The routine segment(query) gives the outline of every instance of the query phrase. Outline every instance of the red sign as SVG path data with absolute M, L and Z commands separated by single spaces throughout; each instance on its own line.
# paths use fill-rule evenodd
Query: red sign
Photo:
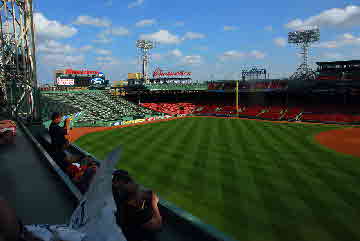
M 70 69 L 66 69 L 65 72 L 65 74 L 70 75 L 70 74 L 75 75 L 97 75 L 100 73 L 96 71 L 79 71 Z
M 162 77 L 167 76 L 165 77 L 176 76 L 191 76 L 192 74 L 192 72 L 186 72 L 182 71 L 176 72 L 164 72 L 159 68 L 158 68 L 153 72 L 153 76 L 154 78 L 158 77 Z

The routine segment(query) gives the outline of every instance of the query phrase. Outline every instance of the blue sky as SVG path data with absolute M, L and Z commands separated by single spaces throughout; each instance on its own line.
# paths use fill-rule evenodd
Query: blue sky
M 239 78 L 241 69 L 254 66 L 266 67 L 273 78 L 286 77 L 295 70 L 300 61 L 297 47 L 286 44 L 288 31 L 318 26 L 321 31 L 321 40 L 312 48 L 310 62 L 360 58 L 360 1 L 316 0 L 289 1 L 285 0 L 269 1 L 250 1 L 228 0 L 221 1 L 189 0 L 176 1 L 144 0 L 101 0 L 97 1 L 73 0 L 52 1 L 46 0 L 34 0 L 34 16 L 37 35 L 37 53 L 38 77 L 40 84 L 54 80 L 53 71 L 58 68 L 67 68 L 97 70 L 104 72 L 111 81 L 125 79 L 128 73 L 140 70 L 137 50 L 135 46 L 136 39 L 149 39 L 157 42 L 157 46 L 152 52 L 151 70 L 157 67 L 172 71 L 185 70 L 193 72 L 193 79 L 206 80 L 210 78 L 221 79 Z

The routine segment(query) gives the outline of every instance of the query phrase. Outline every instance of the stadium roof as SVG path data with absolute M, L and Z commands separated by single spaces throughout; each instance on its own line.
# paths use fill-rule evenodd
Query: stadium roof
M 327 62 L 316 62 L 317 65 L 330 65 L 328 64 L 334 65 L 338 65 L 353 64 L 360 64 L 360 60 L 351 60 L 347 61 L 337 61 L 329 62 L 331 61 Z

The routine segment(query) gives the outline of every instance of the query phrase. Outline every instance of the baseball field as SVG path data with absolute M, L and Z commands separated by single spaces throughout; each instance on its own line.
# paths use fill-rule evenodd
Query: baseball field
M 121 144 L 124 150 L 118 167 L 129 171 L 139 183 L 156 191 L 160 196 L 236 239 L 246 241 L 297 241 L 301 240 L 312 241 L 360 240 L 360 158 L 337 152 L 318 143 L 313 137 L 319 133 L 344 128 L 344 126 L 331 126 L 312 124 L 278 123 L 236 119 L 198 118 L 187 118 L 90 133 L 80 138 L 74 143 L 102 160 L 111 149 Z

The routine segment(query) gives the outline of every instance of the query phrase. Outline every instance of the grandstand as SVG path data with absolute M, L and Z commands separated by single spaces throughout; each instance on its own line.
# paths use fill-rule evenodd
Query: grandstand
M 43 120 L 47 120 L 50 118 L 47 114 L 55 111 L 64 113 L 65 114 L 72 114 L 81 111 L 81 115 L 77 121 L 77 123 L 82 123 L 98 121 L 105 122 L 123 120 L 135 117 L 143 117 L 149 115 L 159 115 L 158 112 L 139 106 L 124 99 L 118 96 L 113 96 L 106 91 L 98 90 L 89 91 L 71 91 L 63 92 L 55 91 L 41 92 Z

